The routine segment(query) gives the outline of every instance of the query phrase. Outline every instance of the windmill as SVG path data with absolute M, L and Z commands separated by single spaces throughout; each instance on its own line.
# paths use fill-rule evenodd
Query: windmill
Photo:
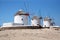
M 39 23 L 41 26 L 42 22 L 43 17 L 41 15 L 41 9 L 39 9 L 38 12 L 39 16 L 38 14 L 39 18 Z
M 51 25 L 52 26 L 56 25 L 55 24 L 54 20 L 56 19 L 52 18 Z
M 25 16 L 29 15 L 28 18 L 29 18 L 29 22 L 30 22 L 32 18 L 31 17 L 35 14 L 31 13 L 33 14 L 29 13 L 29 3 L 26 2 L 26 0 L 24 0 L 23 4 L 24 3 L 25 10 L 28 11 L 26 13 L 27 15 Z M 28 5 L 27 6 L 27 4 L 28 4 Z M 27 21 L 27 18 L 26 19 Z

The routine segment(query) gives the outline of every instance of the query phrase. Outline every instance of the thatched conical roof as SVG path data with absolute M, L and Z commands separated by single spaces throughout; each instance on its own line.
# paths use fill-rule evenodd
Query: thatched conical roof
M 18 15 L 25 15 L 29 16 L 29 13 L 25 13 L 23 10 L 19 10 L 15 15 L 15 16 Z

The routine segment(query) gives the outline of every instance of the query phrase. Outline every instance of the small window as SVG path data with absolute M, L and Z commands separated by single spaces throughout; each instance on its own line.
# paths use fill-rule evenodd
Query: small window
M 23 19 L 22 18 L 22 20 L 23 20 Z

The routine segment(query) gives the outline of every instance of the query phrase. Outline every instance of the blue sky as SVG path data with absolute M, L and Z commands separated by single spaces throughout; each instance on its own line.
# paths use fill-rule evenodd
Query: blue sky
M 60 0 L 0 0 L 0 25 L 1 25 L 6 22 L 13 22 L 14 18 L 14 14 L 20 9 L 24 9 L 23 10 L 30 13 L 31 14 L 38 16 L 43 16 L 41 17 L 49 16 L 54 19 L 54 20 L 56 24 L 56 25 L 60 25 Z M 26 7 L 25 6 L 26 3 Z M 27 7 L 27 9 L 25 8 Z M 40 10 L 40 11 L 39 12 L 39 10 Z

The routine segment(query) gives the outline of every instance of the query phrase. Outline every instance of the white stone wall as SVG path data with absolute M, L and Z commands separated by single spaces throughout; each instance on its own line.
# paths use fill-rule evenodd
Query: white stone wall
M 13 25 L 13 23 L 3 23 L 2 27 L 12 27 Z

